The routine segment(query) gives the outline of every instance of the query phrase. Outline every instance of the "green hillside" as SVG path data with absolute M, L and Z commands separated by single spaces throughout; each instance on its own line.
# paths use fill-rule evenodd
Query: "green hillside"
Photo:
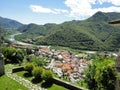
M 23 25 L 23 24 L 17 21 L 11 19 L 5 18 L 4 18 L 0 16 L 0 27 L 7 29 L 15 29 Z
M 116 12 L 110 13 L 97 12 L 96 14 L 95 14 L 91 17 L 85 20 L 81 21 L 77 20 L 78 21 L 74 20 L 69 22 L 65 22 L 61 24 L 49 24 L 41 25 L 31 24 L 20 27 L 18 30 L 22 32 L 24 34 L 17 36 L 17 39 L 22 40 L 22 39 L 25 40 L 26 38 L 30 38 L 33 40 L 34 38 L 34 43 L 38 44 L 49 45 L 54 45 L 65 46 L 78 49 L 93 50 L 110 50 L 114 51 L 119 49 L 120 47 L 120 27 L 119 25 L 117 26 L 109 24 L 110 21 L 120 19 L 120 13 L 114 13 Z M 42 36 L 42 38 L 35 38 L 39 36 Z

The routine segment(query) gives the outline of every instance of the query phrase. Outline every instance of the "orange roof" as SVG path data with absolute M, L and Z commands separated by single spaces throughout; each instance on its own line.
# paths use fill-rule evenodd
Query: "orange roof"
M 68 70 L 67 73 L 69 76 L 71 74 L 72 70 Z
M 70 70 L 71 68 L 71 66 L 69 64 L 65 63 L 64 65 L 63 63 L 62 70 Z
M 68 51 L 61 51 L 60 53 L 66 60 L 69 56 L 70 58 L 70 55 Z
M 41 46 L 40 51 L 45 52 L 49 52 L 50 50 L 46 47 L 42 47 Z

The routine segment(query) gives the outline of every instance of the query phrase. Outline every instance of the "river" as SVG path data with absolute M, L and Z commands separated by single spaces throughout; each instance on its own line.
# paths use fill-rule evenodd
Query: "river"
M 31 46 L 42 47 L 46 47 L 50 48 L 52 46 L 49 46 L 37 45 L 26 43 L 15 40 L 14 36 L 16 35 L 23 34 L 21 33 L 16 33 L 18 34 L 14 34 L 10 35 L 10 36 L 9 40 L 16 44 L 24 45 Z M 96 51 L 84 51 L 84 52 L 90 54 L 94 54 L 98 52 Z M 118 55 L 117 54 L 113 52 L 108 52 L 110 53 L 114 56 L 117 57 Z
M 18 34 L 14 34 L 10 35 L 10 36 L 9 40 L 14 43 L 17 44 L 23 45 L 32 46 L 42 47 L 46 47 L 50 48 L 50 46 L 48 46 L 36 45 L 23 42 L 15 40 L 14 36 L 15 38 L 15 35 L 23 34 L 21 33 L 16 33 Z M 98 51 L 83 51 L 90 54 L 93 54 L 97 52 Z
M 19 41 L 15 40 L 14 36 L 15 38 L 15 35 L 23 34 L 21 33 L 16 33 L 18 34 L 14 34 L 10 35 L 10 36 L 9 40 L 14 43 L 17 44 L 30 46 L 42 47 L 46 47 L 50 48 L 50 46 L 46 46 L 40 45 L 31 44 Z
M 31 44 L 22 42 L 20 41 L 15 40 L 14 36 L 15 38 L 15 35 L 23 34 L 21 33 L 16 33 L 18 34 L 14 34 L 10 35 L 10 36 L 9 40 L 14 43 L 17 44 L 23 45 L 36 46 L 36 45 Z

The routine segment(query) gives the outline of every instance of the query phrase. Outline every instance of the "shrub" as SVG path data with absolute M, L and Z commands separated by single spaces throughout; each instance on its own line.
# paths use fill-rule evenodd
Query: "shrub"
M 42 74 L 42 79 L 46 81 L 50 81 L 48 80 L 52 79 L 53 75 L 52 77 L 52 72 L 49 70 L 44 70 L 44 72 Z
M 35 56 L 27 56 L 27 58 L 26 58 L 28 62 L 32 62 L 36 64 L 37 66 L 41 66 L 42 67 L 46 65 L 46 58 L 39 58 Z
M 43 68 L 41 67 L 35 67 L 32 72 L 33 76 L 36 78 L 41 78 L 42 72 L 43 72 Z
M 28 71 L 29 74 L 32 74 L 32 71 L 34 67 L 34 64 L 32 63 L 27 63 L 25 67 L 23 68 L 27 71 Z

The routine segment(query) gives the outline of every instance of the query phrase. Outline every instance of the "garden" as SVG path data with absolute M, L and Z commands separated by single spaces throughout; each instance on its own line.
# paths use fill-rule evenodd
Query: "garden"
M 8 72 L 14 68 L 16 67 L 20 67 L 23 66 L 24 68 L 24 70 L 16 73 L 15 74 L 27 80 L 28 80 L 34 85 L 41 86 L 39 87 L 45 88 L 49 90 L 57 90 L 55 89 L 62 90 L 68 90 L 62 86 L 60 86 L 52 82 L 52 79 L 53 75 L 51 71 L 50 70 L 46 70 L 42 67 L 46 64 L 45 59 L 47 58 L 42 58 L 40 59 L 34 56 L 31 56 L 27 55 L 31 52 L 27 51 L 27 52 L 21 49 L 17 49 L 12 47 L 2 47 L 2 51 L 3 51 L 2 53 L 4 54 L 5 66 L 5 71 Z M 1 86 L 3 86 L 3 88 L 1 87 L 0 90 L 15 90 L 19 89 L 19 87 L 22 87 L 20 88 L 21 90 L 28 90 L 27 89 L 27 88 L 21 85 L 17 82 L 14 80 L 13 80 L 5 75 L 4 75 L 0 77 L 1 78 L 0 81 L 2 80 L 6 80 L 7 79 L 7 82 L 11 80 L 12 81 L 14 82 L 11 82 L 12 85 L 5 87 L 1 83 L 0 87 Z M 14 88 L 14 83 L 16 87 L 15 89 L 11 89 L 9 88 Z M 7 83 L 3 83 L 4 85 L 9 84 Z M 23 89 L 22 89 L 21 88 L 25 88 Z

